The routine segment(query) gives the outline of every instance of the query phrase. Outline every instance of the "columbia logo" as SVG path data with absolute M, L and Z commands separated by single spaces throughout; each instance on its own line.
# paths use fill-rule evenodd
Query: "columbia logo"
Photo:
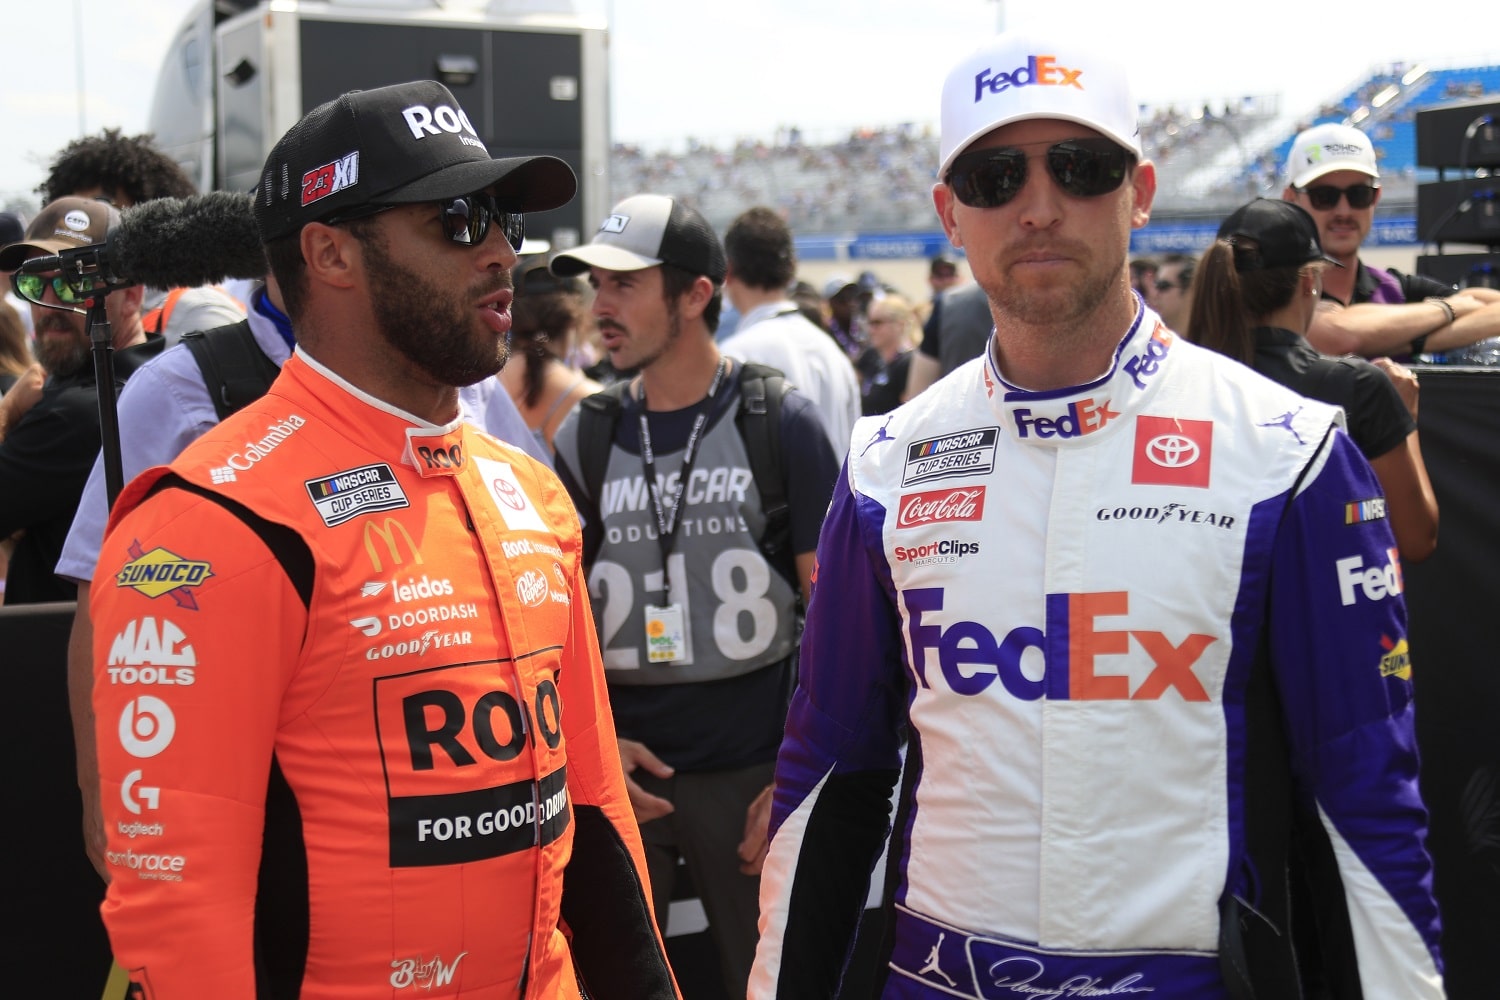
M 237 477 L 234 469 L 228 466 L 213 468 L 210 472 L 213 484 L 221 484 L 236 481 Z

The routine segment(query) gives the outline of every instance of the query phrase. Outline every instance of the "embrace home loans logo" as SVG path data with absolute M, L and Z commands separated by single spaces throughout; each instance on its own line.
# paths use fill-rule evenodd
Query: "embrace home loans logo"
M 1081 91 L 1085 89 L 1080 81 L 1082 70 L 1057 65 L 1055 55 L 1031 55 L 1025 64 L 1009 71 L 997 73 L 987 68 L 975 75 L 975 104 L 982 100 L 986 91 L 992 94 L 999 94 L 1012 87 L 1021 87 L 1034 85 L 1047 86 L 1071 86 Z

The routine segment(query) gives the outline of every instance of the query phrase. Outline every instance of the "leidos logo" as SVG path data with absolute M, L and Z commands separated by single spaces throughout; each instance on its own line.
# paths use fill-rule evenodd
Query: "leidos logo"
M 1008 72 L 995 73 L 986 67 L 975 76 L 975 103 L 983 99 L 986 90 L 993 94 L 998 94 L 1012 87 L 1022 87 L 1031 85 L 1054 86 L 1071 86 L 1080 90 L 1085 90 L 1080 81 L 1081 70 L 1057 65 L 1055 55 L 1029 56 L 1027 63 Z
M 311 170 L 304 174 L 301 180 L 301 203 L 303 207 L 357 184 L 359 174 L 359 152 L 355 151 L 332 162 Z
M 901 595 L 909 614 L 909 641 L 921 684 L 928 688 L 927 651 L 933 651 L 950 690 L 967 697 L 982 693 L 998 679 L 1009 695 L 1022 700 L 1158 700 L 1171 689 L 1186 702 L 1207 702 L 1211 698 L 1192 668 L 1216 637 L 1194 632 L 1175 645 L 1164 633 L 1139 629 L 1098 629 L 1098 619 L 1123 617 L 1129 614 L 1129 594 L 1124 591 L 1046 595 L 1046 623 L 1051 635 L 1034 626 L 1019 627 L 998 638 L 980 622 L 960 621 L 944 626 L 923 624 L 924 616 L 943 610 L 944 588 L 907 589 Z M 1100 657 L 1131 654 L 1133 641 L 1155 666 L 1141 684 L 1132 691 L 1130 676 L 1101 671 Z M 1023 667 L 1022 657 L 1029 648 L 1042 652 L 1043 676 L 1034 680 Z
M 117 572 L 115 578 L 117 587 L 134 589 L 152 600 L 168 594 L 179 607 L 196 611 L 199 607 L 190 589 L 200 585 L 213 574 L 209 562 L 186 559 L 161 547 L 144 552 L 138 540 L 133 540 L 128 550 L 131 560 Z

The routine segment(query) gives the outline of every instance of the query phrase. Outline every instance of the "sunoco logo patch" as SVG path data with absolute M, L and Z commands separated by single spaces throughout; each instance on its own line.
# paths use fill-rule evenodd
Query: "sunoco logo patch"
M 187 559 L 161 547 L 144 552 L 138 540 L 133 540 L 128 551 L 132 558 L 115 574 L 116 586 L 124 588 L 134 589 L 152 600 L 168 594 L 178 606 L 196 611 L 199 607 L 190 589 L 200 585 L 213 574 L 209 562 Z
M 380 463 L 341 472 L 304 483 L 310 496 L 326 526 L 333 527 L 364 513 L 390 510 L 411 506 L 390 465 Z
M 993 473 L 999 430 L 998 426 L 966 430 L 936 438 L 915 442 L 908 446 L 902 482 L 903 487 L 929 481 Z

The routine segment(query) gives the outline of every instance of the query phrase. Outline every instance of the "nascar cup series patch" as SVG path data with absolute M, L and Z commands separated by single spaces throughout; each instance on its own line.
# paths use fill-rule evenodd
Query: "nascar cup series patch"
M 332 475 L 304 482 L 308 493 L 325 525 L 332 528 L 361 514 L 409 507 L 410 503 L 389 464 L 378 463 L 336 473 Z

